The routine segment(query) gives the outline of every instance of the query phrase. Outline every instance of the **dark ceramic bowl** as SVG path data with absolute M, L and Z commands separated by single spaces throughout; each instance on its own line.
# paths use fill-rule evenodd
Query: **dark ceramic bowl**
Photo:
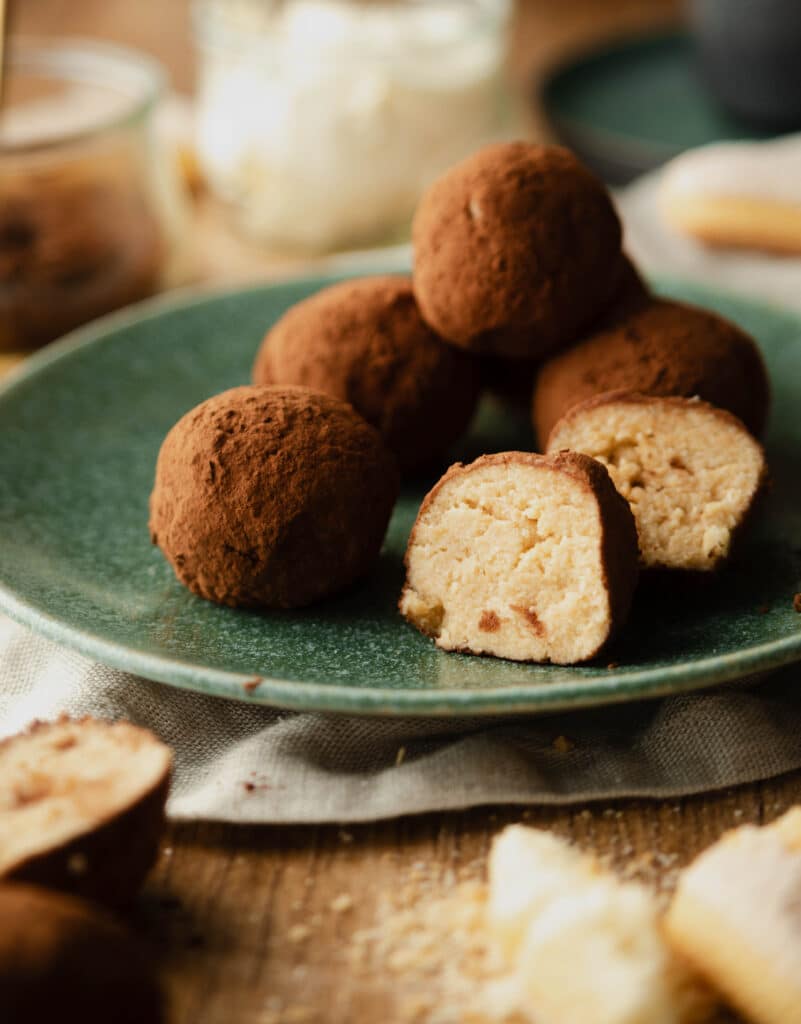
M 801 129 L 801 0 L 689 0 L 689 16 L 696 42 L 701 75 L 718 100 L 739 116 L 759 125 L 781 130 Z

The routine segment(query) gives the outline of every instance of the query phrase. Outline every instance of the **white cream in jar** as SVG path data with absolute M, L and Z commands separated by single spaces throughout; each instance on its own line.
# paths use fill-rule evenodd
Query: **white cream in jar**
M 497 0 L 362 3 L 342 0 L 294 0 L 282 4 L 254 0 L 205 0 L 198 9 L 202 54 L 197 144 L 204 171 L 214 191 L 231 204 L 246 232 L 276 246 L 322 251 L 386 240 L 406 225 L 421 191 L 441 171 L 490 139 L 500 137 L 504 126 L 503 70 L 508 3 Z

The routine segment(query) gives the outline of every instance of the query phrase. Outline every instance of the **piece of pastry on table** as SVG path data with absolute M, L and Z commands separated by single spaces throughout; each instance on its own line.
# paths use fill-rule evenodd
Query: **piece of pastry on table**
M 765 142 L 729 142 L 712 144 L 687 151 L 674 159 L 663 170 L 659 185 L 658 202 L 660 213 L 667 224 L 676 231 L 709 246 L 756 250 L 796 256 L 801 255 L 801 135 Z
M 570 664 L 594 657 L 626 619 L 637 580 L 638 547 L 633 517 L 626 501 L 618 494 L 605 468 L 584 455 L 569 453 L 546 457 L 520 451 L 482 456 L 470 465 L 454 464 L 423 501 L 409 539 L 406 557 L 407 575 L 399 606 L 405 618 L 445 650 L 492 655 L 513 660 Z
M 517 825 L 506 828 L 493 842 L 489 863 L 488 929 L 512 968 L 508 976 L 497 983 L 492 993 L 497 1006 L 509 1011 L 505 1019 L 531 1021 L 540 1024 L 686 1024 L 707 1019 L 714 1000 L 692 969 L 664 940 L 658 902 L 643 885 L 620 881 L 593 858 L 546 831 Z
M 801 1024 L 801 808 L 796 807 L 768 827 L 744 826 L 733 830 L 702 853 L 682 874 L 665 922 L 667 934 L 674 947 L 750 1021 L 760 1024 Z
M 767 469 L 763 448 L 735 416 L 698 399 L 647 396 L 626 391 L 603 394 L 571 408 L 555 425 L 547 442 L 547 452 L 555 453 L 569 449 L 587 454 L 605 465 L 620 494 L 629 501 L 637 526 L 642 565 L 648 569 L 661 568 L 708 572 L 719 568 L 727 559 L 767 481 Z

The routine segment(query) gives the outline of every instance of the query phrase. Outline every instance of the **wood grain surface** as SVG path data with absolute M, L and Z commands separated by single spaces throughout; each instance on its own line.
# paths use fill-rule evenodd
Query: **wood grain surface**
M 168 982 L 175 1024 L 279 1024 L 297 1022 L 407 1021 L 417 1019 L 407 1011 L 414 994 L 386 964 L 362 970 L 353 967 L 352 946 L 362 931 L 387 926 L 382 908 L 389 894 L 421 917 L 426 903 L 447 895 L 461 879 L 482 879 L 491 837 L 506 824 L 518 821 L 547 828 L 596 853 L 627 876 L 639 878 L 660 892 L 670 892 L 678 868 L 730 828 L 749 822 L 769 822 L 801 798 L 801 778 L 797 775 L 713 795 L 680 800 L 611 803 L 567 810 L 501 808 L 407 818 L 367 826 L 274 828 L 236 828 L 201 823 L 174 826 L 135 915 L 134 925 L 159 953 Z M 719 1014 L 715 1021 L 736 1019 Z
M 610 864 L 667 892 L 679 867 L 731 826 L 771 820 L 801 797 L 801 774 L 778 780 L 687 800 L 631 802 L 565 810 L 501 808 L 400 819 L 368 826 L 283 828 L 219 826 L 201 822 L 172 825 L 156 867 L 130 922 L 159 956 L 171 1002 L 171 1024 L 261 1024 L 413 1020 L 427 990 L 437 992 L 438 980 L 432 976 L 412 993 L 389 961 L 355 962 L 353 952 L 365 934 L 386 927 L 386 899 L 417 914 L 428 903 L 450 893 L 461 880 L 482 878 L 491 837 L 507 823 L 523 820 L 552 830 L 603 856 Z M 17 0 L 12 12 L 12 31 L 98 35 L 148 49 L 166 62 L 179 88 L 190 90 L 193 81 L 189 10 L 185 0 Z M 549 64 L 590 41 L 674 17 L 675 0 L 554 0 L 550 2 L 520 3 L 514 39 L 513 68 L 519 83 L 528 90 Z M 452 1006 L 437 1019 L 461 1020 L 458 1006 Z M 2 357 L 0 375 L 15 359 Z

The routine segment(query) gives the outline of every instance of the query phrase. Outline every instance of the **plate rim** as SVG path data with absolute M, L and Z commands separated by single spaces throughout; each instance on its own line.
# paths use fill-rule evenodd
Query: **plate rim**
M 610 678 L 594 677 L 533 688 L 523 682 L 491 689 L 407 690 L 382 687 L 356 688 L 340 684 L 277 679 L 257 672 L 246 674 L 192 663 L 175 656 L 154 655 L 69 624 L 18 595 L 0 579 L 0 611 L 40 635 L 120 671 L 208 696 L 291 710 L 391 716 L 480 717 L 545 713 L 642 700 L 683 693 L 758 676 L 801 660 L 801 632 L 723 654 L 711 655 L 693 661 L 620 673 L 610 669 Z M 191 286 L 148 299 L 87 324 L 32 355 L 0 381 L 0 403 L 48 367 L 86 348 L 102 344 L 116 330 L 190 307 L 295 284 L 321 285 L 354 275 L 354 267 L 315 274 L 286 275 L 280 279 L 221 287 Z M 801 332 L 801 316 L 781 306 L 710 285 L 708 292 L 797 324 Z M 661 275 L 651 279 L 661 292 L 674 287 L 698 291 L 698 283 Z M 384 273 L 373 264 L 367 272 Z

